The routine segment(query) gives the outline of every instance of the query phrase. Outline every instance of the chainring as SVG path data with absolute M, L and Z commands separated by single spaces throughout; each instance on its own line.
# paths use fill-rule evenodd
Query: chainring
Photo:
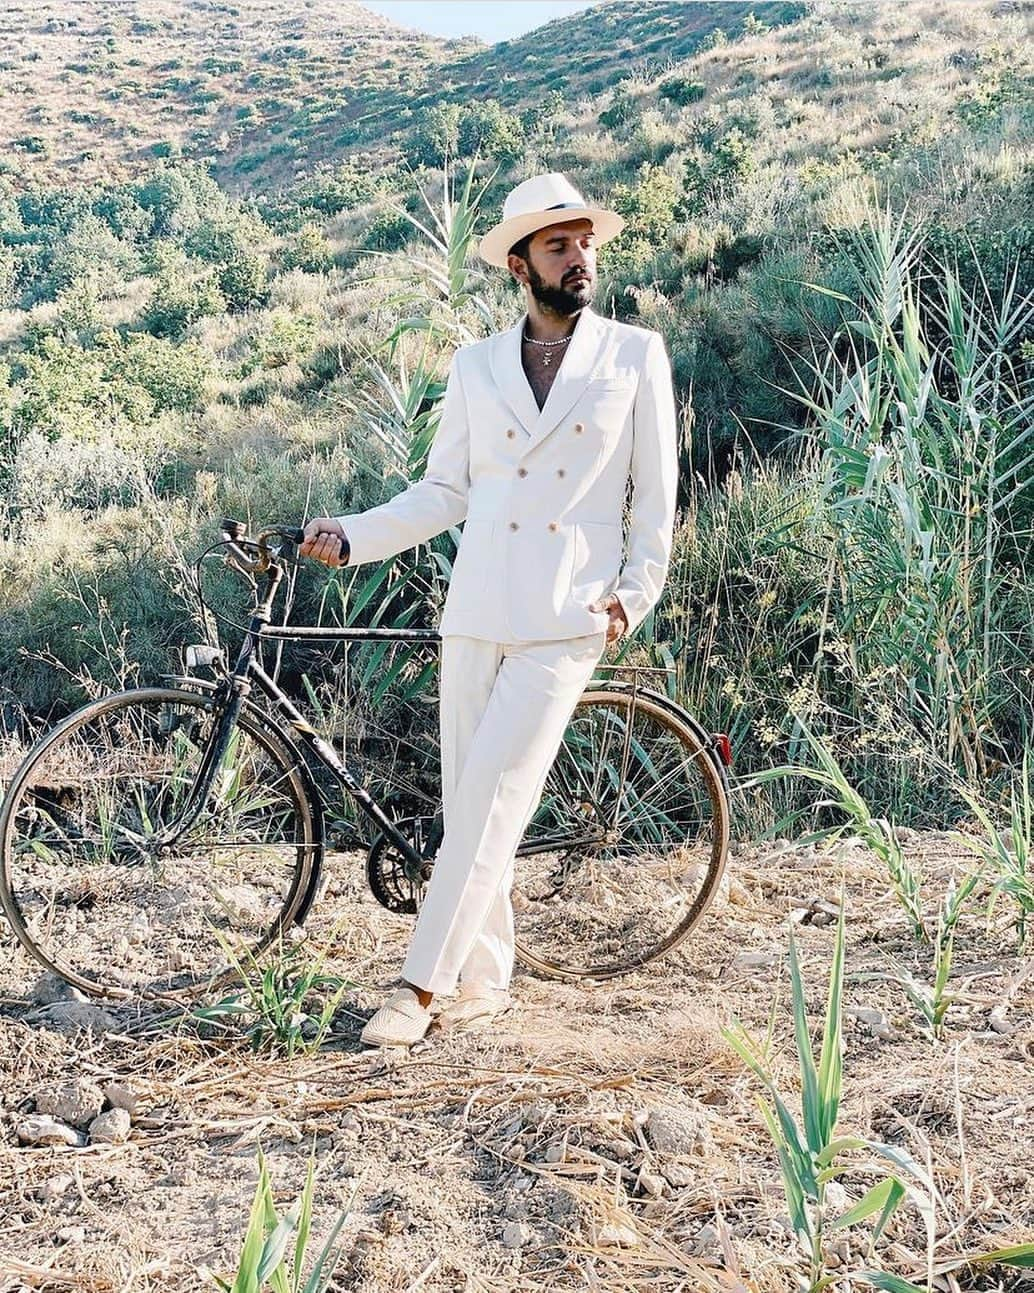
M 388 910 L 400 915 L 415 915 L 432 869 L 434 855 L 441 837 L 441 822 L 439 817 L 420 816 L 396 821 L 395 825 L 415 846 L 424 860 L 419 881 L 412 881 L 406 873 L 404 857 L 389 839 L 378 831 L 368 852 L 366 868 L 369 886 L 377 901 Z

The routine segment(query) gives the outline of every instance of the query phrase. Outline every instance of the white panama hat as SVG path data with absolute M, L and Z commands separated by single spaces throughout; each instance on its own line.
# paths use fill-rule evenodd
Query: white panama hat
M 490 264 L 507 269 L 507 255 L 511 246 L 526 235 L 553 224 L 581 218 L 591 220 L 597 244 L 601 244 L 616 236 L 624 228 L 625 220 L 616 212 L 588 204 L 563 174 L 554 172 L 531 177 L 513 188 L 504 201 L 502 221 L 491 229 L 480 239 L 478 250 L 481 257 Z

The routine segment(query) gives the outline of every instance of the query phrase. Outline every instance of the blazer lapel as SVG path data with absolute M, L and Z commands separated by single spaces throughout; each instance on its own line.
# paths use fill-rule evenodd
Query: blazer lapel
M 524 450 L 532 448 L 554 429 L 581 395 L 594 372 L 605 334 L 603 320 L 587 305 L 581 311 L 541 412 L 521 363 L 521 341 L 527 318 L 526 311 L 515 327 L 498 335 L 492 348 L 490 366 L 498 391 L 519 419 L 529 436 Z

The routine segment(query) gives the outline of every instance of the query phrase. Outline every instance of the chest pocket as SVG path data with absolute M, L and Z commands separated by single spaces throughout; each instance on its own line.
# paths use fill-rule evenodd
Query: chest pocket
M 588 427 L 603 433 L 618 431 L 623 427 L 630 414 L 637 385 L 636 379 L 616 376 L 590 379 L 577 406 L 577 413 L 586 423 Z

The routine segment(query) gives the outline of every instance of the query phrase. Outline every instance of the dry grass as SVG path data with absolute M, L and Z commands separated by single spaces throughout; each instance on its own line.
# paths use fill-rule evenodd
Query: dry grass
M 359 1181 L 356 1209 L 342 1233 L 347 1256 L 335 1287 L 367 1291 L 596 1289 L 701 1292 L 721 1288 L 786 1293 L 797 1286 L 777 1163 L 757 1115 L 753 1083 L 718 1033 L 735 1014 L 759 1035 L 776 1003 L 775 1066 L 790 1090 L 794 1080 L 783 955 L 788 911 L 819 895 L 836 899 L 845 869 L 848 941 L 846 1090 L 840 1128 L 897 1142 L 932 1164 L 945 1204 L 937 1223 L 943 1255 L 1028 1238 L 1034 1191 L 1027 1168 L 1034 1054 L 1034 979 L 1005 932 L 988 931 L 976 909 L 960 926 L 946 1041 L 926 1042 L 899 988 L 851 979 L 893 957 L 921 971 L 905 923 L 876 864 L 855 848 L 836 857 L 797 851 L 766 859 L 753 849 L 738 855 L 736 902 L 712 913 L 700 938 L 651 970 L 594 988 L 516 977 L 517 1011 L 489 1032 L 432 1035 L 408 1055 L 362 1051 L 357 1033 L 397 971 L 409 924 L 380 910 L 360 885 L 356 859 L 336 858 L 332 893 L 311 921 L 316 941 L 345 910 L 353 915 L 329 965 L 360 983 L 346 997 L 331 1041 L 316 1055 L 286 1063 L 252 1056 L 241 1047 L 124 1016 L 125 1031 L 90 1040 L 66 1038 L 41 1026 L 21 1000 L 35 972 L 18 954 L 4 956 L 2 1051 L 5 1129 L 0 1157 L 0 1206 L 8 1223 L 0 1249 L 0 1289 L 193 1290 L 205 1287 L 204 1269 L 229 1270 L 245 1223 L 260 1140 L 283 1198 L 300 1189 L 312 1138 L 318 1155 L 317 1242 Z M 130 1083 L 142 1108 L 128 1145 L 74 1150 L 14 1148 L 12 1123 L 45 1081 L 78 1074 Z M 921 1271 L 923 1242 L 919 1215 L 905 1208 L 889 1229 L 887 1265 L 906 1275 Z M 934 896 L 967 860 L 936 834 L 909 845 Z M 697 1128 L 681 1154 L 658 1152 L 643 1117 L 661 1106 Z M 808 984 L 822 983 L 832 948 L 833 927 L 802 924 L 797 931 Z M 896 1038 L 879 1042 L 852 1012 L 881 1009 Z M 514 1250 L 501 1244 L 504 1226 L 524 1222 L 529 1241 Z M 44 1202 L 39 1188 L 61 1174 L 74 1178 L 64 1194 Z M 988 1028 L 990 1010 L 1004 1005 L 1008 1035 Z M 771 954 L 762 965 L 736 961 L 744 953 Z M 846 1178 L 850 1198 L 870 1183 Z M 956 1288 L 1019 1288 L 990 1282 Z

